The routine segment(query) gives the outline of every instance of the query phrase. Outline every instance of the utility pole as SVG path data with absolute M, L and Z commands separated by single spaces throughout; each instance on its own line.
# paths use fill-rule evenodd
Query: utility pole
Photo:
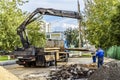
M 83 47 L 81 45 L 82 40 L 81 42 L 81 20 L 79 18 L 78 22 L 79 30 L 79 48 Z M 81 17 L 80 11 L 80 7 L 79 0 L 77 1 L 78 7 L 78 12 Z

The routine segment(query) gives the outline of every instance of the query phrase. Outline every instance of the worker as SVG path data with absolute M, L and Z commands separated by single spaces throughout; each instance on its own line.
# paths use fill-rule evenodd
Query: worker
M 96 63 L 96 53 L 94 52 L 91 53 L 92 57 L 93 63 Z
M 97 61 L 98 68 L 103 65 L 104 57 L 104 49 L 103 51 L 101 47 L 98 47 L 98 49 L 96 53 L 96 57 L 98 58 L 98 63 Z

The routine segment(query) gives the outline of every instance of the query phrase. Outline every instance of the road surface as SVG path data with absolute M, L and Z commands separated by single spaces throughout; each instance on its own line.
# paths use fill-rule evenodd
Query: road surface
M 39 67 L 26 68 L 22 66 L 20 66 L 16 64 L 12 65 L 7 65 L 3 67 L 5 68 L 12 73 L 18 77 L 22 80 L 46 80 L 46 78 L 52 69 L 56 69 L 56 67 L 52 66 L 47 68 Z M 68 62 L 60 63 L 58 63 L 58 66 L 62 65 L 77 64 L 88 64 L 92 63 L 92 59 L 90 58 L 69 58 Z M 112 61 L 112 59 L 106 59 L 105 57 L 105 63 L 108 62 Z

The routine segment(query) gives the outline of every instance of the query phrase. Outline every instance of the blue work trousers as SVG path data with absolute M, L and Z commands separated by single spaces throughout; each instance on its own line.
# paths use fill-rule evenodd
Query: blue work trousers
M 104 58 L 102 57 L 99 58 L 98 56 L 98 68 L 103 65 L 103 62 Z
M 96 56 L 92 56 L 93 62 L 94 63 L 96 63 Z

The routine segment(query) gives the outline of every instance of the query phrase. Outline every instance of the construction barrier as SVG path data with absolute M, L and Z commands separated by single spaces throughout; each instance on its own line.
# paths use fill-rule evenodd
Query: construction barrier
M 120 46 L 113 46 L 109 48 L 106 52 L 107 57 L 110 57 L 111 58 L 120 60 Z

